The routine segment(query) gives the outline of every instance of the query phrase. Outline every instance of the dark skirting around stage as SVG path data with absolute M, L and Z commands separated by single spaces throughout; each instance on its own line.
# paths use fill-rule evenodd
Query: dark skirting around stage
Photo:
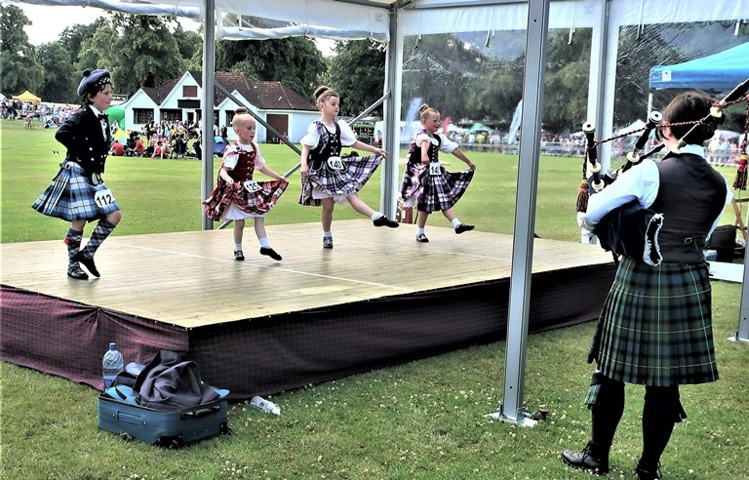
M 250 254 L 244 264 L 226 258 L 231 233 L 217 231 L 118 237 L 109 240 L 97 258 L 103 278 L 84 282 L 64 279 L 64 258 L 58 241 L 3 245 L 2 320 L 0 359 L 99 388 L 101 384 L 101 357 L 109 341 L 116 341 L 127 361 L 146 362 L 160 349 L 179 351 L 198 363 L 204 380 L 212 385 L 230 389 L 232 400 L 271 394 L 475 345 L 505 340 L 512 236 L 475 232 L 455 237 L 450 229 L 430 228 L 430 245 L 414 244 L 412 229 L 367 229 L 367 222 L 337 222 L 336 250 L 319 252 L 319 225 L 279 226 L 268 234 L 285 258 L 280 264 Z M 616 269 L 609 255 L 594 246 L 537 239 L 534 244 L 534 266 L 531 284 L 530 333 L 558 328 L 596 319 Z M 152 269 L 127 268 L 136 258 L 147 263 L 149 254 L 160 260 L 174 242 L 187 242 L 193 246 L 162 266 L 158 274 Z M 39 252 L 38 260 L 16 267 L 12 257 L 27 249 Z M 308 242 L 315 250 L 313 256 L 298 247 Z M 240 292 L 226 286 L 243 285 Z

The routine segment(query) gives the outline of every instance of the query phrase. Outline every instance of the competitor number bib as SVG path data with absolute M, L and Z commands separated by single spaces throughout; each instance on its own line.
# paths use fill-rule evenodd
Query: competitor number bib
M 107 188 L 108 189 L 98 190 L 94 193 L 94 200 L 97 206 L 101 208 L 106 207 L 112 205 L 115 201 L 114 197 L 111 190 Z
M 441 175 L 441 171 L 440 164 L 439 162 L 430 162 L 429 165 L 429 175 L 432 176 L 439 176 Z
M 258 182 L 254 180 L 246 180 L 243 184 L 244 187 L 247 192 L 252 193 L 262 190 L 262 188 Z
M 331 170 L 340 171 L 344 170 L 344 166 L 341 157 L 337 156 L 332 156 L 327 159 L 327 164 L 328 166 Z

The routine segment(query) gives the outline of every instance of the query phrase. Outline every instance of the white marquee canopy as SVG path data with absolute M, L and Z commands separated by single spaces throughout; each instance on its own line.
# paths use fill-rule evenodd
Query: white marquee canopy
M 200 20 L 215 18 L 216 22 L 205 22 L 203 84 L 212 85 L 214 72 L 213 39 L 243 40 L 277 38 L 300 35 L 337 40 L 369 38 L 387 43 L 386 83 L 383 87 L 386 150 L 399 152 L 397 131 L 401 109 L 401 86 L 404 37 L 430 34 L 510 30 L 526 31 L 526 64 L 523 93 L 522 140 L 520 152 L 508 328 L 506 379 L 500 418 L 523 423 L 522 404 L 530 279 L 530 264 L 532 260 L 537 172 L 543 95 L 546 37 L 549 29 L 591 28 L 592 36 L 587 119 L 596 125 L 597 137 L 609 136 L 612 131 L 618 36 L 621 27 L 696 22 L 733 22 L 739 25 L 749 20 L 749 0 L 555 0 L 277 0 L 143 0 L 139 2 L 112 0 L 13 0 L 18 2 L 45 5 L 80 5 L 140 15 L 170 15 Z M 395 214 L 398 170 L 397 162 L 389 162 L 383 174 L 382 209 L 391 215 Z M 746 295 L 749 269 L 745 269 L 741 314 L 744 319 L 749 318 L 749 299 Z M 209 192 L 213 174 L 212 159 L 204 158 L 204 181 Z M 740 322 L 738 338 L 749 339 L 749 320 Z M 203 105 L 213 105 L 213 88 L 204 88 Z M 604 160 L 610 156 L 610 144 L 604 144 L 600 155 Z M 223 16 L 235 19 L 236 25 L 224 25 Z M 209 137 L 203 152 L 212 152 Z M 212 126 L 203 125 L 204 131 L 210 131 Z M 204 123 L 212 116 L 203 115 Z

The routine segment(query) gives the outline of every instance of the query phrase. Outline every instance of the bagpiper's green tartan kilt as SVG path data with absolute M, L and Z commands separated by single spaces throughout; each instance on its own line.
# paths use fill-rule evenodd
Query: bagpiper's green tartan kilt
M 704 264 L 663 263 L 655 268 L 623 256 L 599 319 L 588 361 L 595 361 L 605 377 L 630 383 L 664 387 L 682 384 L 696 384 L 716 381 L 718 377 L 712 329 L 711 290 L 708 265 Z

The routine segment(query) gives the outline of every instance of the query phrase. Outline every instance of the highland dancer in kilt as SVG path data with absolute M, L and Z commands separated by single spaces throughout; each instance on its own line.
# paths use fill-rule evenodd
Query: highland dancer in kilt
M 371 177 L 388 152 L 384 150 L 364 143 L 358 140 L 355 134 L 344 121 L 334 121 L 339 111 L 340 97 L 336 92 L 322 85 L 315 92 L 316 103 L 321 113 L 321 118 L 310 125 L 305 135 L 301 140 L 302 147 L 301 160 L 302 189 L 299 203 L 303 205 L 322 206 L 321 219 L 323 231 L 323 249 L 333 249 L 332 226 L 333 213 L 335 203 L 347 202 L 359 213 L 370 218 L 376 227 L 385 226 L 395 229 L 399 224 L 368 206 L 357 193 Z M 341 149 L 345 146 L 359 149 L 375 154 L 362 157 L 355 156 L 341 157 Z
M 644 385 L 645 393 L 642 421 L 643 448 L 635 471 L 640 480 L 660 479 L 660 459 L 670 439 L 675 424 L 687 417 L 680 401 L 679 385 L 715 382 L 718 376 L 713 340 L 710 277 L 703 250 L 732 196 L 727 180 L 706 162 L 703 144 L 712 137 L 716 126 L 714 121 L 697 122 L 709 116 L 713 100 L 701 94 L 694 92 L 679 95 L 672 100 L 663 113 L 663 123 L 655 129 L 670 152 L 660 163 L 646 158 L 600 192 L 590 197 L 587 211 L 582 218 L 583 227 L 592 231 L 605 215 L 634 200 L 641 206 L 664 215 L 658 241 L 663 261 L 659 266 L 650 266 L 642 260 L 623 255 L 599 319 L 588 361 L 597 365 L 586 400 L 592 414 L 592 438 L 582 451 L 565 450 L 561 456 L 568 465 L 603 475 L 609 471 L 609 453 L 615 432 L 624 410 L 625 400 L 624 383 Z M 687 144 L 680 147 L 680 138 Z
M 254 141 L 256 130 L 256 122 L 244 107 L 236 109 L 233 121 L 233 128 L 238 140 L 226 146 L 217 181 L 217 186 L 203 203 L 206 216 L 211 220 L 234 220 L 234 260 L 245 261 L 242 244 L 245 219 L 253 217 L 255 232 L 260 244 L 260 254 L 281 262 L 282 256 L 273 249 L 267 237 L 264 224 L 265 216 L 276 204 L 288 185 L 287 179 L 276 173 L 267 166 L 258 146 Z M 270 181 L 257 181 L 252 178 L 256 170 L 274 179 Z
M 429 240 L 425 233 L 425 224 L 430 213 L 440 210 L 451 223 L 457 234 L 475 229 L 473 225 L 464 224 L 457 218 L 452 209 L 465 192 L 473 177 L 476 167 L 459 148 L 458 144 L 438 133 L 441 122 L 440 112 L 424 103 L 419 109 L 422 128 L 409 148 L 407 156 L 407 163 L 400 191 L 404 207 L 417 208 L 417 229 L 416 242 L 428 244 Z M 458 172 L 448 172 L 439 163 L 439 151 L 451 153 L 468 165 L 470 170 Z
M 95 278 L 100 276 L 94 261 L 94 255 L 101 244 L 112 232 L 121 219 L 121 212 L 112 192 L 104 183 L 102 178 L 108 153 L 112 142 L 108 119 L 104 112 L 110 106 L 112 99 L 112 83 L 109 70 L 98 69 L 93 71 L 85 70 L 77 92 L 82 100 L 82 107 L 64 121 L 55 134 L 55 139 L 67 148 L 66 157 L 57 175 L 31 207 L 43 214 L 72 222 L 64 240 L 68 251 L 67 276 L 74 279 L 87 280 L 90 276 L 80 268 L 81 263 Z M 82 237 L 86 222 L 99 220 L 86 246 L 81 250 Z

